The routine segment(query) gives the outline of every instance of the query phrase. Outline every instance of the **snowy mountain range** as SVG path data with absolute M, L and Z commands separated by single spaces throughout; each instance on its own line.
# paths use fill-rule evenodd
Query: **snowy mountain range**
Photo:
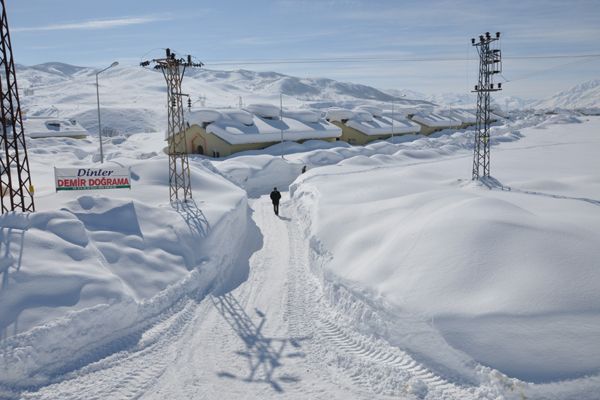
M 221 71 L 201 69 L 187 71 L 183 84 L 184 92 L 189 93 L 193 106 L 224 107 L 237 107 L 260 102 L 278 104 L 283 93 L 283 107 L 324 107 L 338 105 L 351 106 L 365 103 L 388 104 L 393 100 L 400 105 L 418 106 L 422 105 L 431 106 L 429 102 L 396 96 L 366 85 L 342 82 L 323 78 L 300 78 L 273 72 L 257 72 L 245 70 Z M 95 79 L 96 69 L 53 62 L 28 67 L 19 65 L 17 71 L 25 115 L 47 115 L 58 110 L 61 115 L 77 118 L 87 130 L 97 133 L 96 94 Z M 154 70 L 133 66 L 117 66 L 100 74 L 100 94 L 102 113 L 110 127 L 122 132 L 144 132 L 162 130 L 166 111 L 165 100 L 166 85 L 161 74 Z
M 582 83 L 564 91 L 558 93 L 549 99 L 547 99 L 536 104 L 536 108 L 591 108 L 600 107 L 600 80 L 598 79 Z
M 189 70 L 183 83 L 183 92 L 189 93 L 193 106 L 224 107 L 237 107 L 260 102 L 278 104 L 282 93 L 283 107 L 309 107 L 320 108 L 333 106 L 350 107 L 360 104 L 369 103 L 387 108 L 392 101 L 399 106 L 423 107 L 446 106 L 474 107 L 477 98 L 471 93 L 445 93 L 430 95 L 408 90 L 391 90 L 383 91 L 370 86 L 344 82 L 323 78 L 299 78 L 275 72 L 258 72 L 245 70 L 225 71 L 200 69 Z M 97 132 L 97 112 L 95 76 L 97 69 L 55 62 L 31 66 L 18 65 L 17 71 L 22 97 L 23 108 L 26 115 L 48 115 L 53 113 L 76 118 L 88 131 Z M 166 86 L 163 78 L 157 71 L 134 66 L 117 66 L 102 73 L 100 77 L 100 94 L 103 118 L 106 122 L 106 126 L 120 132 L 145 132 L 163 130 L 166 111 L 165 96 Z M 496 107 L 501 109 L 545 108 L 593 107 L 600 104 L 600 81 L 592 81 L 563 92 L 546 101 L 536 102 L 515 97 L 496 97 Z

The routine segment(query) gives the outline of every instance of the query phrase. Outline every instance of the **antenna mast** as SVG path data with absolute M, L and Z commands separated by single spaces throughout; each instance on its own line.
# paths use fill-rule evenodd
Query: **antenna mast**
M 186 59 L 177 57 L 170 49 L 166 49 L 166 57 L 141 62 L 140 66 L 146 67 L 154 63 L 154 69 L 161 71 L 167 83 L 168 137 L 169 173 L 170 199 L 171 203 L 181 200 L 186 201 L 192 197 L 188 156 L 186 150 L 184 132 L 185 131 L 183 97 L 188 95 L 181 92 L 181 85 L 184 74 L 187 67 L 202 67 L 203 63 L 193 63 L 190 54 Z
M 502 90 L 501 82 L 495 87 L 493 81 L 494 75 L 502 72 L 501 53 L 500 49 L 493 44 L 499 44 L 500 32 L 496 32 L 495 37 L 492 37 L 488 31 L 484 34 L 479 36 L 478 40 L 471 38 L 472 45 L 476 47 L 479 55 L 479 80 L 473 91 L 477 93 L 477 118 L 472 175 L 472 180 L 477 180 L 482 177 L 490 177 L 490 116 L 491 112 L 490 101 L 490 93 Z
M 34 211 L 33 188 L 31 180 L 24 132 L 11 42 L 6 11 L 5 1 L 1 0 L 1 22 L 0 34 L 1 38 L 0 81 L 0 123 L 2 127 L 2 134 L 0 138 L 0 152 L 4 151 L 4 155 L 0 157 L 0 192 L 2 213 L 10 211 L 20 210 L 24 212 L 29 211 Z

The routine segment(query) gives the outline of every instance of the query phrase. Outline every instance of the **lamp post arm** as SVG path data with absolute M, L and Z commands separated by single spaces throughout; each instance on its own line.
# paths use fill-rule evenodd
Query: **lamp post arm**
M 100 155 L 101 159 L 101 163 L 103 163 L 103 158 L 104 160 L 103 153 L 102 137 L 101 118 L 100 112 L 99 89 L 99 83 L 98 76 L 103 72 L 109 69 L 110 68 L 117 66 L 119 63 L 116 61 L 109 66 L 96 73 L 96 79 L 97 99 L 97 103 L 98 123 L 99 129 L 98 133 L 99 137 Z

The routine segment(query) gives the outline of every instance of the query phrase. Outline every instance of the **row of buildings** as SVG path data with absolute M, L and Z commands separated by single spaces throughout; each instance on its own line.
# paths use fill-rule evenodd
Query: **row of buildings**
M 449 109 L 436 112 L 412 110 L 396 111 L 385 111 L 376 106 L 364 105 L 350 109 L 334 107 L 323 110 L 300 109 L 294 110 L 282 110 L 278 107 L 267 104 L 254 104 L 241 109 L 225 109 L 203 108 L 186 112 L 185 118 L 187 129 L 179 135 L 184 135 L 184 140 L 177 140 L 180 147 L 176 151 L 185 153 L 205 155 L 211 157 L 224 157 L 241 151 L 262 149 L 283 141 L 303 142 L 307 140 L 344 141 L 353 145 L 363 145 L 376 140 L 384 140 L 394 136 L 410 134 L 428 135 L 434 132 L 445 129 L 460 129 L 476 124 L 476 116 L 467 110 Z M 90 133 L 73 119 L 46 117 L 27 117 L 24 122 L 28 136 L 32 138 L 57 137 L 86 138 Z
M 476 124 L 476 117 L 473 113 L 463 110 L 452 109 L 435 112 L 399 112 L 385 111 L 377 107 L 365 105 L 350 109 L 334 107 L 324 110 L 299 109 L 295 110 L 282 110 L 278 107 L 267 104 L 253 104 L 241 109 L 213 109 L 205 108 L 187 112 L 185 118 L 187 129 L 180 134 L 184 135 L 184 140 L 177 140 L 180 147 L 177 151 L 192 154 L 200 154 L 212 157 L 224 157 L 241 151 L 262 149 L 283 141 L 301 142 L 313 139 L 332 141 L 340 140 L 355 145 L 363 145 L 375 140 L 384 140 L 396 135 L 413 134 L 427 135 L 443 129 L 460 129 Z

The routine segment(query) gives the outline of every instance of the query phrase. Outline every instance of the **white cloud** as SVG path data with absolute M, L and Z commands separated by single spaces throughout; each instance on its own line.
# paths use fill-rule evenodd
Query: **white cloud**
M 138 17 L 131 17 L 107 19 L 90 20 L 72 23 L 57 24 L 53 24 L 42 26 L 15 28 L 11 30 L 14 32 L 24 32 L 47 31 L 72 30 L 112 29 L 113 28 L 135 25 L 145 24 L 169 19 L 169 18 L 153 16 L 140 16 Z

